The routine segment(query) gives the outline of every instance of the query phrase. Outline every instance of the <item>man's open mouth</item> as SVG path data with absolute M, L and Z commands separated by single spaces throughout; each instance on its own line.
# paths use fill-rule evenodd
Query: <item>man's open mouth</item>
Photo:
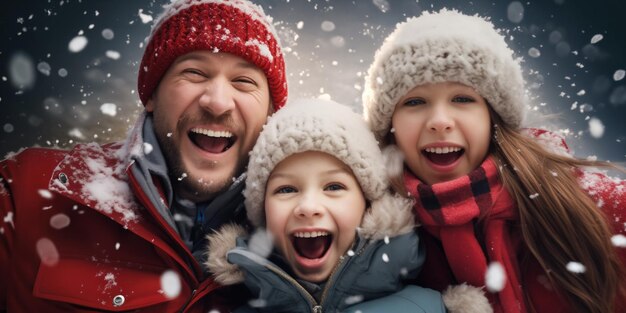
M 226 151 L 233 146 L 237 139 L 231 132 L 225 131 L 217 131 L 200 128 L 193 128 L 188 132 L 188 136 L 191 141 L 198 147 L 203 150 L 207 152 L 216 154 L 218 153 L 222 153 Z
M 427 148 L 422 150 L 422 154 L 429 160 L 433 163 L 442 166 L 449 165 L 453 163 L 457 160 L 463 155 L 465 150 L 459 147 L 437 147 L 435 148 Z
M 333 235 L 325 231 L 315 231 L 311 232 L 295 232 L 291 237 L 294 249 L 299 256 L 309 259 L 319 259 L 325 256 L 329 249 L 332 243 Z

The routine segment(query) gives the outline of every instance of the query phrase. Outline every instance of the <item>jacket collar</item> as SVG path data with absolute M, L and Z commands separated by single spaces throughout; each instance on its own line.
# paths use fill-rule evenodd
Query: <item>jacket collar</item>
M 145 116 L 141 115 L 126 141 L 101 145 L 94 143 L 80 144 L 75 146 L 61 162 L 56 166 L 49 183 L 49 189 L 112 217 L 127 226 L 137 221 L 138 217 L 138 208 L 128 184 L 127 168 L 133 163 L 131 156 L 141 154 L 141 127 Z

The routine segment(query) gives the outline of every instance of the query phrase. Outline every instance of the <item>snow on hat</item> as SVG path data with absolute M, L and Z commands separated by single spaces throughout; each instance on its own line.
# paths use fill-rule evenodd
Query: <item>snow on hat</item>
M 411 204 L 408 200 L 392 194 L 389 190 L 389 181 L 382 154 L 374 137 L 361 116 L 346 106 L 328 100 L 314 99 L 303 99 L 289 104 L 269 118 L 250 154 L 246 182 L 246 187 L 243 191 L 248 218 L 253 225 L 257 227 L 265 225 L 264 201 L 267 181 L 275 166 L 291 155 L 308 151 L 324 152 L 337 158 L 351 169 L 371 207 L 361 223 L 361 234 L 368 238 L 379 239 L 387 235 L 405 232 L 414 227 L 411 209 Z
M 155 22 L 142 59 L 138 79 L 138 88 L 140 99 L 145 105 L 158 85 L 162 77 L 175 59 L 182 55 L 198 50 L 205 50 L 230 53 L 239 56 L 261 69 L 267 78 L 274 109 L 277 110 L 285 104 L 287 96 L 287 84 L 283 54 L 280 45 L 279 39 L 273 26 L 271 17 L 267 16 L 261 7 L 246 0 L 178 0 L 164 6 L 164 11 Z
M 524 118 L 525 109 L 524 82 L 519 59 L 514 58 L 512 50 L 507 46 L 503 36 L 498 33 L 491 22 L 478 16 L 468 16 L 457 11 L 444 9 L 436 13 L 425 12 L 422 16 L 410 18 L 405 22 L 399 23 L 377 52 L 366 77 L 363 96 L 364 114 L 365 118 L 379 140 L 383 139 L 389 131 L 392 116 L 396 104 L 405 94 L 418 85 L 443 82 L 457 82 L 472 87 L 484 98 L 506 123 L 516 128 L 520 126 Z

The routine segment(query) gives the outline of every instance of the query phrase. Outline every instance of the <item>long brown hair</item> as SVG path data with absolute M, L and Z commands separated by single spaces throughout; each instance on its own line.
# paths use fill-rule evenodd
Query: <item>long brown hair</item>
M 577 179 L 579 168 L 584 166 L 605 167 L 616 167 L 607 162 L 584 160 L 562 155 L 546 150 L 542 144 L 503 123 L 497 114 L 491 111 L 493 127 L 493 137 L 490 152 L 498 166 L 502 182 L 516 202 L 519 211 L 521 232 L 525 243 L 533 257 L 537 260 L 546 273 L 551 283 L 556 286 L 575 312 L 587 312 L 598 313 L 615 312 L 616 299 L 623 291 L 623 270 L 617 253 L 610 240 L 612 234 L 607 217 L 580 186 Z M 573 260 L 586 266 L 586 272 L 575 274 L 567 270 L 566 265 Z M 537 193 L 537 197 L 528 197 Z

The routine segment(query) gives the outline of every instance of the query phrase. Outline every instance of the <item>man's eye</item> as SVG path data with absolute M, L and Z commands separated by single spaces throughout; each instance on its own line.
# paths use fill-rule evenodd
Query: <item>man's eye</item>
M 193 75 L 205 76 L 203 72 L 199 70 L 191 68 L 190 68 L 183 70 L 183 73 Z
M 410 99 L 409 99 L 404 102 L 404 106 L 415 106 L 427 103 L 422 99 L 418 98 L 412 98 Z
M 453 98 L 453 102 L 460 103 L 470 103 L 475 102 L 474 98 L 465 96 L 458 96 Z
M 344 190 L 345 188 L 344 186 L 338 183 L 333 183 L 328 185 L 323 189 L 329 191 L 333 191 Z
M 253 79 L 245 77 L 239 77 L 233 80 L 234 82 L 250 84 L 255 86 L 258 84 Z
M 293 193 L 298 191 L 294 188 L 290 186 L 283 186 L 285 187 L 281 187 L 276 190 L 275 193 L 278 194 Z

